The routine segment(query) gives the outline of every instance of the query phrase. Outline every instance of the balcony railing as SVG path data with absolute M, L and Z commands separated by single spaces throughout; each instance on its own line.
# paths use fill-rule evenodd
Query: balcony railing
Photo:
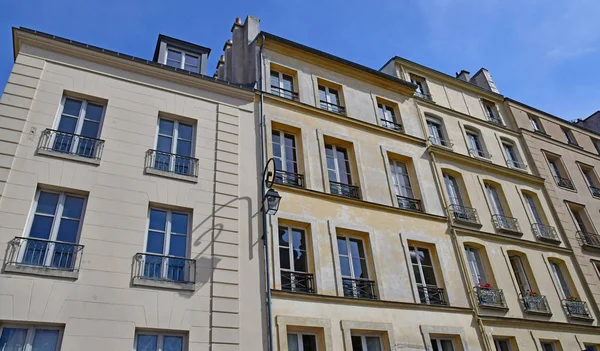
M 479 158 L 488 159 L 488 160 L 492 158 L 492 155 L 482 150 L 473 149 L 469 149 L 470 154 L 474 156 Z
M 367 299 L 377 299 L 375 292 L 375 282 L 373 281 L 363 279 L 343 278 L 342 279 L 344 296 L 349 297 Z
M 558 185 L 558 186 L 569 189 L 573 190 L 575 189 L 573 184 L 571 180 L 567 178 L 563 178 L 559 176 L 554 176 L 555 179 Z
M 562 302 L 565 310 L 568 316 L 572 318 L 592 319 L 591 315 L 587 306 L 586 302 L 582 301 L 563 299 Z
M 58 153 L 88 158 L 98 160 L 102 159 L 101 158 L 104 146 L 104 140 L 87 137 L 80 135 L 49 129 L 47 129 L 42 132 L 38 146 L 38 150 L 43 150 Z
M 353 185 L 332 181 L 330 181 L 330 192 L 331 194 L 345 197 L 349 198 L 360 199 L 359 191 L 359 187 Z
M 150 149 L 146 152 L 145 165 L 146 170 L 150 169 L 163 172 L 191 177 L 198 177 L 198 159 L 186 156 L 164 152 Z
M 560 241 L 556 230 L 554 227 L 541 224 L 537 223 L 533 223 L 532 226 L 532 230 L 536 236 L 538 238 L 544 240 L 556 241 Z
M 538 295 L 520 294 L 520 298 L 525 312 L 534 313 L 547 314 L 551 314 L 551 312 L 546 296 L 542 295 Z
M 415 91 L 414 96 L 424 99 L 432 101 L 432 95 L 428 93 L 424 93 L 417 91 Z
M 507 160 L 507 163 L 509 167 L 515 169 L 524 170 L 528 167 L 524 163 L 516 160 Z
M 422 212 L 421 200 L 397 195 L 397 197 L 399 208 L 409 210 L 417 211 Z
M 346 114 L 346 111 L 344 106 L 338 105 L 325 101 L 321 100 L 320 103 L 320 108 L 329 111 L 340 114 Z
M 299 187 L 305 187 L 304 180 L 304 176 L 301 174 L 280 170 L 276 170 L 274 179 L 276 183 L 294 186 Z
M 600 235 L 595 233 L 591 233 L 584 231 L 578 231 L 577 234 L 579 238 L 580 242 L 582 246 L 589 246 L 595 248 L 600 249 Z
M 473 289 L 477 298 L 479 306 L 486 307 L 500 308 L 505 309 L 507 307 L 503 292 L 501 289 L 493 288 L 485 288 L 477 286 Z
M 452 148 L 453 146 L 454 145 L 447 140 L 440 138 L 432 136 L 431 135 L 428 139 L 432 144 L 437 145 L 443 146 L 447 148 Z
M 591 186 L 589 187 L 591 191 L 593 196 L 598 197 L 600 197 L 600 188 L 594 187 L 595 186 Z
M 79 271 L 81 263 L 82 253 L 84 246 L 73 243 L 57 241 L 51 241 L 42 239 L 26 237 L 17 237 L 9 242 L 8 252 L 6 264 L 11 265 L 34 266 L 58 270 L 75 271 Z
M 471 223 L 472 224 L 480 224 L 478 217 L 477 210 L 473 208 L 467 207 L 465 206 L 452 204 L 448 206 L 449 215 L 451 216 L 454 221 Z
M 275 86 L 271 86 L 271 93 L 287 99 L 298 101 L 299 99 L 299 94 L 296 92 L 282 88 Z
M 304 272 L 297 272 L 287 271 L 281 270 L 281 284 L 282 290 L 297 292 L 313 293 L 315 292 L 313 274 Z
M 425 304 L 436 305 L 448 305 L 445 292 L 443 288 L 419 286 L 417 289 L 419 294 L 420 302 Z
M 504 231 L 516 232 L 521 233 L 520 227 L 516 218 L 506 216 L 497 214 L 493 214 L 492 219 L 493 223 L 496 229 Z
M 402 133 L 404 132 L 404 130 L 402 125 L 385 119 L 381 119 L 381 126 L 382 126 L 388 129 L 393 130 L 397 132 Z
M 137 253 L 135 257 L 134 274 L 134 278 L 190 284 L 194 284 L 196 275 L 196 260 L 181 257 L 164 255 L 149 253 Z
M 498 117 L 492 114 L 488 113 L 487 114 L 487 119 L 488 121 L 498 125 L 504 126 L 504 124 L 502 120 Z

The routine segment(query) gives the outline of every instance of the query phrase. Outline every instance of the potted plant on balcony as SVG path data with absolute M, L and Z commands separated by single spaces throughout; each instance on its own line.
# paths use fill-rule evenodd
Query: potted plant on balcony
M 491 284 L 489 283 L 478 283 L 478 287 L 481 289 L 483 289 L 487 290 L 491 289 Z
M 537 297 L 538 295 L 538 293 L 532 290 L 527 290 L 524 294 L 524 296 L 529 297 Z
M 579 298 L 575 296 L 570 296 L 565 299 L 565 300 L 569 302 L 580 302 Z

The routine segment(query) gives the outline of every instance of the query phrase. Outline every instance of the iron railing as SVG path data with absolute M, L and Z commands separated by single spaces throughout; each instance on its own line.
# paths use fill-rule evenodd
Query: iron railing
M 474 149 L 470 148 L 472 149 L 469 149 L 470 154 L 476 157 L 481 158 L 488 159 L 488 160 L 492 158 L 492 155 L 482 150 Z
M 595 233 L 591 233 L 584 231 L 577 231 L 577 234 L 579 238 L 581 245 L 591 246 L 596 248 L 600 248 L 600 235 Z
M 493 123 L 499 125 L 504 126 L 504 124 L 502 120 L 498 117 L 492 114 L 488 113 L 487 112 L 487 117 L 488 121 L 492 122 Z
M 428 93 L 424 93 L 417 91 L 415 91 L 414 96 L 424 99 L 432 101 L 432 95 Z
M 275 170 L 275 176 L 274 181 L 277 183 L 299 187 L 304 187 L 304 176 L 301 174 L 279 170 Z
M 433 144 L 443 146 L 448 148 L 452 148 L 453 146 L 454 145 L 447 140 L 440 138 L 432 136 L 431 136 L 427 139 Z
M 320 103 L 320 108 L 328 111 L 340 114 L 345 114 L 346 110 L 344 106 L 339 105 L 335 104 L 325 101 L 321 100 Z
M 299 272 L 287 271 L 281 270 L 281 284 L 282 290 L 297 292 L 315 293 L 314 284 L 314 278 L 313 274 L 304 272 Z
M 568 316 L 574 318 L 581 318 L 588 319 L 592 318 L 590 313 L 586 302 L 582 301 L 575 300 L 563 299 L 562 302 L 564 308 Z
M 399 207 L 399 208 L 409 210 L 417 211 L 421 212 L 423 211 L 421 203 L 421 200 L 408 197 L 397 195 L 397 199 Z
M 537 223 L 533 223 L 532 226 L 532 230 L 536 236 L 540 239 L 543 239 L 555 241 L 559 241 L 559 238 L 556 230 L 554 227 L 542 224 Z
M 342 278 L 344 296 L 349 297 L 367 299 L 377 299 L 375 292 L 375 283 L 376 282 L 364 279 Z
M 418 286 L 417 289 L 419 294 L 420 302 L 425 304 L 436 305 L 448 305 L 448 301 L 447 301 L 445 292 L 443 288 L 422 286 Z
M 138 253 L 135 255 L 134 272 L 134 278 L 143 279 L 172 282 L 191 284 L 195 283 L 196 271 L 196 261 L 193 259 L 189 259 L 182 257 L 164 255 L 149 253 Z
M 520 227 L 516 218 L 506 216 L 498 214 L 493 214 L 492 219 L 493 223 L 496 229 L 501 230 L 515 232 L 521 232 Z
M 330 190 L 331 194 L 356 199 L 360 199 L 359 191 L 359 187 L 354 185 L 347 184 L 333 181 L 329 181 L 330 185 Z
M 174 174 L 192 177 L 198 177 L 198 169 L 199 159 L 190 157 L 151 149 L 146 152 L 145 165 L 145 169 L 151 169 Z
M 104 146 L 104 140 L 84 136 L 50 129 L 46 129 L 41 134 L 38 146 L 38 150 L 44 150 L 59 153 L 78 156 L 93 159 L 100 160 L 101 158 Z
M 451 204 L 448 207 L 449 214 L 453 219 L 455 221 L 472 223 L 473 224 L 480 224 L 476 209 L 460 205 Z
M 474 292 L 477 298 L 479 306 L 486 307 L 507 308 L 505 298 L 502 290 L 495 288 L 487 288 L 476 286 L 474 288 Z
M 296 92 L 282 88 L 275 86 L 271 86 L 271 93 L 287 99 L 298 101 L 299 100 L 299 96 L 298 92 Z
M 589 187 L 591 191 L 593 196 L 598 197 L 600 197 L 600 188 L 594 187 L 595 186 L 591 186 Z
M 563 178 L 559 176 L 554 176 L 555 179 L 558 185 L 558 186 L 569 189 L 573 190 L 575 189 L 573 184 L 571 180 L 567 178 Z
M 403 126 L 400 124 L 395 122 L 389 121 L 385 119 L 381 119 L 381 126 L 382 126 L 388 129 L 396 131 L 402 133 L 404 132 Z
M 536 295 L 524 294 L 520 293 L 519 295 L 525 312 L 536 313 L 550 314 L 551 312 L 546 296 L 542 295 Z
M 525 163 L 515 160 L 507 160 L 507 163 L 510 168 L 523 170 L 527 168 L 527 166 Z
M 8 265 L 15 265 L 34 266 L 60 270 L 75 271 L 79 271 L 81 264 L 82 253 L 84 246 L 75 243 L 56 241 L 27 237 L 16 237 L 9 242 L 8 253 L 6 263 Z

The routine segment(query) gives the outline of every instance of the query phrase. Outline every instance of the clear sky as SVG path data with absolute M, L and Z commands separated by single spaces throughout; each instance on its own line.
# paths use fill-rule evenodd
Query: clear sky
M 260 18 L 263 30 L 373 68 L 379 69 L 391 56 L 397 55 L 452 75 L 462 69 L 475 73 L 482 66 L 489 70 L 502 94 L 569 120 L 586 117 L 600 108 L 600 0 L 391 0 L 381 1 L 347 0 L 312 1 L 306 0 L 268 1 L 228 0 L 195 1 L 119 0 L 1 0 L 0 5 L 0 87 L 4 87 L 13 63 L 11 26 L 22 26 L 151 60 L 158 33 L 161 33 L 212 48 L 207 74 L 212 75 L 224 43 L 231 35 L 230 30 L 236 16 L 244 19 L 249 14 Z

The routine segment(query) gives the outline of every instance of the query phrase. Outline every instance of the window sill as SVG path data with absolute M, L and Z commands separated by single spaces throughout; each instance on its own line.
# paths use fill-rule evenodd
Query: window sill
M 79 271 L 69 270 L 64 270 L 46 267 L 23 265 L 16 264 L 12 264 L 4 266 L 4 272 L 11 273 L 27 274 L 43 276 L 59 278 L 72 279 L 78 279 Z
M 156 288 L 175 290 L 190 291 L 195 291 L 195 283 L 183 282 L 167 281 L 148 279 L 143 278 L 139 277 L 134 277 L 132 283 L 132 285 L 136 286 Z
M 541 236 L 537 236 L 536 234 L 536 238 L 541 241 L 544 242 L 557 245 L 559 245 L 563 242 L 561 240 L 557 238 L 558 239 L 549 238 Z
M 48 156 L 68 160 L 95 165 L 100 165 L 101 160 L 99 159 L 90 158 L 77 155 L 68 154 L 64 153 L 47 150 L 42 149 L 38 149 L 37 152 L 38 155 Z
M 563 186 L 557 184 L 557 187 L 561 189 L 576 193 L 577 193 L 577 190 L 574 188 L 567 187 Z
M 508 234 L 512 236 L 516 236 L 521 237 L 523 236 L 523 232 L 516 230 L 504 228 L 500 228 L 496 227 L 496 230 L 501 233 Z
M 524 310 L 525 313 L 529 315 L 533 315 L 550 317 L 553 315 L 552 312 L 548 311 L 548 312 L 539 311 L 531 310 Z
M 495 305 L 487 304 L 479 304 L 479 307 L 482 308 L 496 310 L 504 311 L 508 311 L 510 309 L 506 306 Z
M 590 316 L 576 315 L 570 315 L 567 317 L 571 320 L 574 320 L 588 322 L 593 322 L 594 320 L 594 318 Z
M 452 220 L 453 224 L 465 225 L 466 226 L 480 228 L 482 227 L 482 224 L 479 222 L 470 221 L 465 219 L 464 220 L 462 219 L 453 218 Z
M 581 245 L 582 249 L 586 250 L 587 251 L 593 252 L 600 253 L 600 246 L 597 246 L 586 244 L 585 243 Z
M 194 176 L 190 176 L 184 175 L 168 172 L 158 170 L 151 168 L 146 168 L 144 171 L 145 174 L 159 176 L 172 179 L 181 180 L 194 183 L 198 183 L 198 178 Z

